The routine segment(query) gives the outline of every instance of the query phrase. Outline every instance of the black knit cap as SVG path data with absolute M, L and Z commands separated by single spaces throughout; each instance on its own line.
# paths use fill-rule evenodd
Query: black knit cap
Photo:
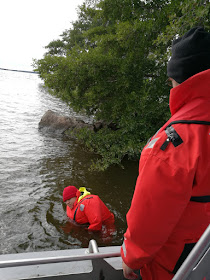
M 167 75 L 175 80 L 176 82 L 181 83 L 190 77 L 196 74 L 205 70 L 210 69 L 210 33 L 206 32 L 202 27 L 195 27 L 190 30 L 185 34 L 181 37 L 173 41 L 172 46 L 172 54 L 171 58 L 168 63 L 167 68 Z

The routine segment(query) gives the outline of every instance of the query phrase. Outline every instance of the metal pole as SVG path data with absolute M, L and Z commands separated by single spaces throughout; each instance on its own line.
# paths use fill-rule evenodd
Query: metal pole
M 185 280 L 196 266 L 202 257 L 208 249 L 210 246 L 210 225 L 209 225 L 203 234 L 190 253 L 180 268 L 175 275 L 172 280 Z
M 17 267 L 21 266 L 38 265 L 44 264 L 59 263 L 65 262 L 80 261 L 86 260 L 99 259 L 116 257 L 120 257 L 120 252 L 116 252 L 112 253 L 97 253 L 69 256 L 49 257 L 43 258 L 25 259 L 19 260 L 14 260 L 0 261 L 0 268 Z
M 97 243 L 93 238 L 91 241 L 90 239 L 88 250 L 87 248 L 86 253 L 99 253 L 99 251 Z

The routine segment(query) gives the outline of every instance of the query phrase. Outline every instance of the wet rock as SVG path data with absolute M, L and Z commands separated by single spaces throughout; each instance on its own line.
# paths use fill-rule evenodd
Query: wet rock
M 116 130 L 118 129 L 112 122 L 108 124 L 102 121 L 97 121 L 92 124 L 84 122 L 83 120 L 72 117 L 63 116 L 51 110 L 48 110 L 43 116 L 40 121 L 39 124 L 39 129 L 42 130 L 49 132 L 58 133 L 60 134 L 65 133 L 66 135 L 74 137 L 74 132 L 82 128 L 87 128 L 95 132 L 99 131 L 101 129 L 106 127 L 112 129 L 112 130 Z
M 69 117 L 60 115 L 55 112 L 48 110 L 43 116 L 39 123 L 39 129 L 52 132 L 61 133 L 61 134 L 68 130 L 79 129 L 86 127 L 92 130 L 94 129 L 94 126 L 90 124 L 85 123 L 83 120 L 77 119 L 73 117 Z

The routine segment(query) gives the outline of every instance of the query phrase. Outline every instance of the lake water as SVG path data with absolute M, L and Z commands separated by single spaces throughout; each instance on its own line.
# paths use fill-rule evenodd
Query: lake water
M 99 246 L 122 245 L 123 234 L 126 229 L 126 221 L 125 216 L 130 206 L 138 170 L 138 162 L 124 162 L 125 169 L 114 166 L 103 172 L 89 172 L 90 161 L 96 156 L 87 151 L 74 139 L 70 139 L 65 136 L 46 133 L 38 130 L 38 124 L 45 112 L 50 109 L 63 115 L 81 117 L 75 114 L 65 103 L 50 95 L 43 89 L 41 79 L 35 74 L 0 71 L 0 192 L 0 254 L 66 249 L 88 247 L 89 240 L 94 238 Z M 116 223 L 116 231 L 111 239 L 100 233 L 89 233 L 83 228 L 71 224 L 65 214 L 65 206 L 62 202 L 62 196 L 63 188 L 69 185 L 81 186 L 85 185 L 91 193 L 98 195 L 115 215 Z

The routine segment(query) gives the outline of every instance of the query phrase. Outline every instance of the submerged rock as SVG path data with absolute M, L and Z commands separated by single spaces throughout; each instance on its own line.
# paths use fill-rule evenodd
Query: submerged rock
M 53 110 L 48 110 L 43 116 L 40 121 L 39 124 L 39 129 L 43 129 L 46 131 L 59 133 L 61 134 L 68 130 L 79 129 L 86 127 L 92 130 L 94 130 L 94 125 L 89 124 L 84 122 L 83 120 L 77 119 L 73 117 L 69 117 L 60 115 L 58 113 L 51 111 Z

